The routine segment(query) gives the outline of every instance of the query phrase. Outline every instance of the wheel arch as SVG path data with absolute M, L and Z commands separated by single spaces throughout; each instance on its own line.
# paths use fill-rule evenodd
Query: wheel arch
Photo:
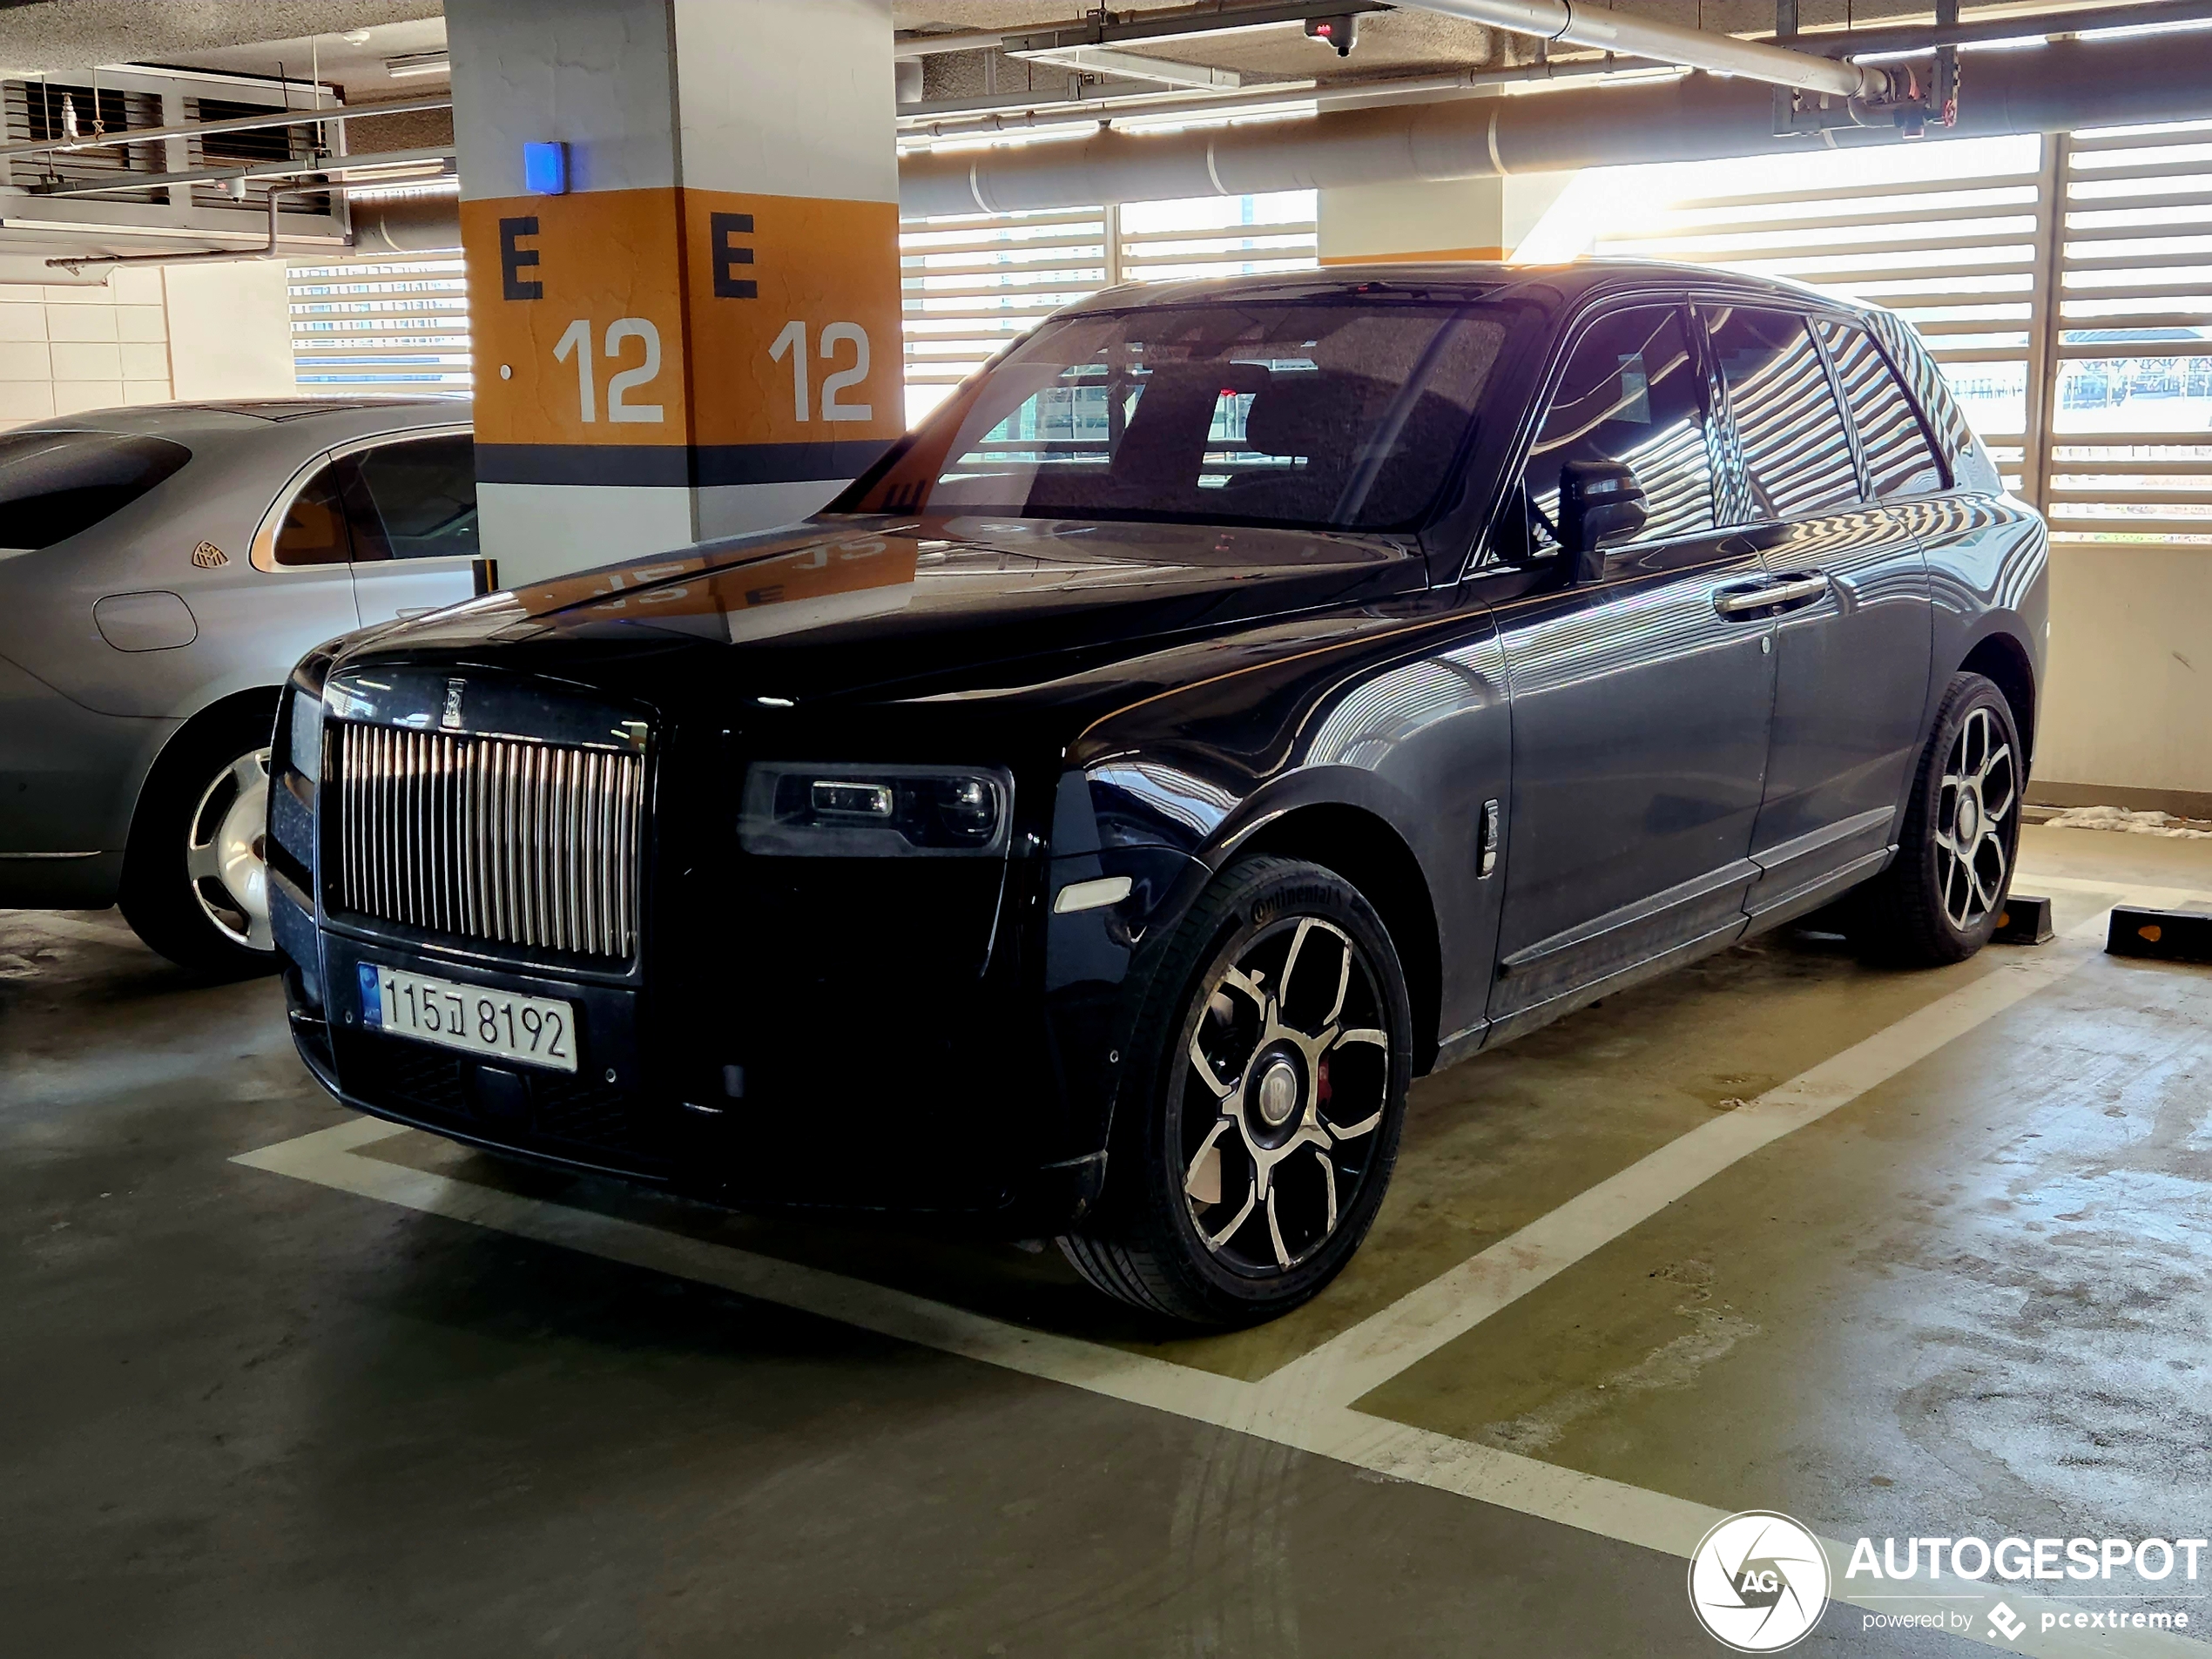
M 249 687 L 216 698 L 183 720 L 168 736 L 140 779 L 131 803 L 125 854 L 126 861 L 138 848 L 141 807 L 154 780 L 165 776 L 199 734 L 228 721 L 263 711 L 273 732 L 282 686 L 273 685 L 263 687 Z
M 1442 974 L 1440 945 L 1434 905 L 1428 881 L 1411 846 L 1386 818 L 1363 806 L 1322 801 L 1293 807 L 1272 818 L 1236 845 L 1233 855 L 1264 854 L 1307 861 L 1329 869 L 1353 886 L 1376 910 L 1399 953 L 1411 1005 L 1415 1046 L 1413 1076 L 1420 1076 L 1433 1068 L 1437 1052 Z
M 2024 775 L 2032 768 L 2035 742 L 2036 685 L 2032 661 L 2026 648 L 2008 633 L 1990 633 L 1974 644 L 1959 665 L 1959 671 L 1980 674 L 1993 682 L 2006 698 L 2014 718 L 2024 751 L 2022 772 Z

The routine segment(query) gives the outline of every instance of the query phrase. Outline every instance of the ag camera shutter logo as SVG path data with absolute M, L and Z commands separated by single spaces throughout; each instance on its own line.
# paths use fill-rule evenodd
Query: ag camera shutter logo
M 1815 1534 L 1795 1520 L 1775 1512 L 1753 1511 L 1732 1515 L 1708 1531 L 1690 1559 L 1687 1588 L 1694 1614 L 1706 1631 L 1723 1644 L 1741 1653 L 1778 1653 L 1803 1639 L 1817 1622 L 1829 1598 L 1831 1578 L 1826 1555 Z

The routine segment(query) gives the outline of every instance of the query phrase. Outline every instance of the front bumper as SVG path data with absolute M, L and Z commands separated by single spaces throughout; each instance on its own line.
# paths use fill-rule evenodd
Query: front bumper
M 1053 1058 L 1063 1045 L 1023 1044 L 1026 1054 L 978 1053 L 1006 988 L 974 981 L 968 1018 L 946 1029 L 939 998 L 916 1020 L 891 1008 L 875 1034 L 858 1039 L 837 1020 L 795 1020 L 789 1000 L 751 1021 L 725 1009 L 718 1026 L 699 1027 L 696 996 L 658 998 L 639 984 L 612 984 L 488 961 L 468 953 L 316 923 L 305 894 L 283 878 L 273 882 L 272 907 L 295 1043 L 322 1086 L 353 1109 L 551 1166 L 607 1175 L 740 1210 L 899 1218 L 969 1234 L 1028 1238 L 1065 1231 L 1095 1203 L 1104 1182 L 1103 1124 L 1085 1131 L 1065 1111 Z M 359 980 L 362 964 L 399 968 L 469 985 L 568 1002 L 576 1011 L 578 1069 L 574 1075 L 502 1063 L 365 1027 Z M 732 1078 L 716 1057 L 730 1051 L 764 1058 Z M 961 1078 L 993 1079 L 971 1093 Z

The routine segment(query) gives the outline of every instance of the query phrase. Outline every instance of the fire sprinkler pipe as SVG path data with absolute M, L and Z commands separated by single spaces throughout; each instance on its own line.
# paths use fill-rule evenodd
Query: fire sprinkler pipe
M 1881 98 L 1891 90 L 1886 71 L 1622 12 L 1578 6 L 1574 0 L 1398 0 L 1402 5 L 1552 42 L 1671 63 L 1797 90 L 1848 98 Z
M 1147 133 L 1102 131 L 1077 139 L 912 153 L 900 160 L 901 211 L 907 216 L 974 214 L 1339 186 L 1412 183 L 1611 165 L 1804 152 L 1817 140 L 1774 132 L 1771 91 L 1764 84 L 1691 75 L 1671 82 L 1325 112 L 1254 125 Z M 1942 138 L 2042 132 L 2202 118 L 2212 74 L 2212 34 L 2170 34 L 2112 40 L 2062 42 L 1976 58 L 1959 120 Z M 1898 142 L 1894 129 L 1868 128 L 1826 135 L 1838 147 Z

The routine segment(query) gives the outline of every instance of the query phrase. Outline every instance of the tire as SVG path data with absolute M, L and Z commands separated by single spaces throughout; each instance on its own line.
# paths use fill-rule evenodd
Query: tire
M 162 754 L 143 790 L 127 846 L 119 900 L 125 917 L 148 947 L 199 977 L 231 980 L 273 973 L 278 964 L 270 931 L 264 845 L 271 719 L 242 711 L 187 731 Z
M 1393 942 L 1371 905 L 1342 877 L 1312 864 L 1256 856 L 1231 866 L 1163 943 L 1125 1030 L 1130 1062 L 1116 1117 L 1105 1198 L 1091 1227 L 1058 1241 L 1065 1257 L 1095 1288 L 1147 1312 L 1196 1325 L 1235 1326 L 1270 1320 L 1312 1298 L 1343 1268 L 1373 1223 L 1394 1164 L 1411 1073 L 1411 1005 Z
M 2016 858 L 2022 785 L 2021 744 L 2010 705 L 1995 684 L 1977 673 L 1955 675 L 1943 697 L 1914 777 L 1897 857 L 1884 873 L 1859 890 L 1851 911 L 1851 937 L 1870 961 L 1897 966 L 1937 966 L 1964 961 L 1988 942 L 2005 905 Z

